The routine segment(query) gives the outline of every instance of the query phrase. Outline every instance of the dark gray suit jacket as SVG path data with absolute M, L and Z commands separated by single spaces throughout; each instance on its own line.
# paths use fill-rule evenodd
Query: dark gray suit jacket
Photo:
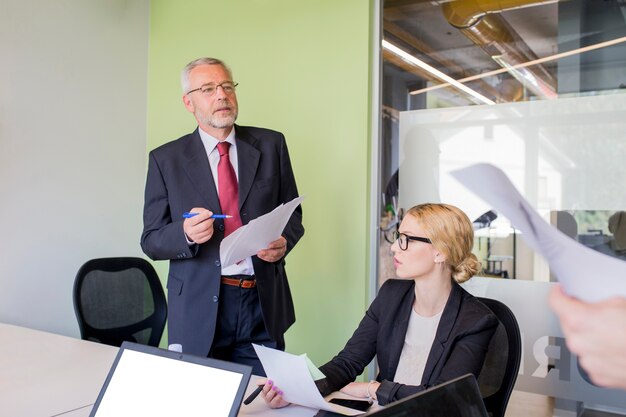
M 328 363 L 319 368 L 327 378 L 317 382 L 318 387 L 324 396 L 355 380 L 376 355 L 379 372 L 376 380 L 382 383 L 376 393 L 379 403 L 383 405 L 468 373 L 474 374 L 477 378 L 483 364 L 489 343 L 499 322 L 496 316 L 483 304 L 454 282 L 452 289 L 438 326 L 435 338 L 429 354 L 420 385 L 416 386 L 405 385 L 393 382 L 403 346 L 411 312 L 415 297 L 413 280 L 403 280 L 393 279 L 385 282 L 356 330 L 342 351 Z
M 152 260 L 170 260 L 168 283 L 168 332 L 170 344 L 182 344 L 184 352 L 205 356 L 209 353 L 214 336 L 218 310 L 221 268 L 219 250 L 224 231 L 223 220 L 217 219 L 214 223 L 214 236 L 205 244 L 188 246 L 184 235 L 182 214 L 194 207 L 204 207 L 215 213 L 222 214 L 218 196 L 206 152 L 197 129 L 192 133 L 150 151 L 145 192 L 144 228 L 141 240 L 142 249 Z M 241 219 L 244 224 L 297 197 L 298 193 L 284 136 L 279 132 L 253 127 L 234 126 L 238 156 L 239 204 Z M 261 307 L 266 328 L 273 339 L 282 343 L 284 333 L 295 320 L 294 308 L 285 270 L 284 259 L 275 263 L 269 263 L 252 256 Z M 287 239 L 287 254 L 304 234 L 301 207 L 297 207 L 282 234 Z

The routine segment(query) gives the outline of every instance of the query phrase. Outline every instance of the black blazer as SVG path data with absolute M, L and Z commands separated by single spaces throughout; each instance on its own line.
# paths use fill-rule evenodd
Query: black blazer
M 144 228 L 141 240 L 142 249 L 152 260 L 170 260 L 168 283 L 168 335 L 170 344 L 177 343 L 182 344 L 184 352 L 205 356 L 209 353 L 214 336 L 218 310 L 221 268 L 219 250 L 224 231 L 223 220 L 216 219 L 214 225 L 214 234 L 209 241 L 201 245 L 188 245 L 184 235 L 182 214 L 194 207 L 204 207 L 216 213 L 221 213 L 218 196 L 206 152 L 197 129 L 192 133 L 150 151 L 145 192 Z M 298 193 L 284 136 L 279 132 L 253 127 L 234 126 L 238 157 L 239 203 L 241 219 L 244 224 L 297 197 Z M 284 267 L 284 259 L 274 263 L 269 263 L 252 256 L 263 317 L 268 332 L 275 341 L 282 342 L 284 333 L 295 320 L 294 307 Z M 282 232 L 287 241 L 287 254 L 304 234 L 301 207 L 298 207 Z
M 450 296 L 443 311 L 433 344 L 429 354 L 420 386 L 412 386 L 392 382 L 395 375 L 403 347 L 413 303 L 415 299 L 413 280 L 403 280 L 393 279 L 385 282 L 356 330 L 342 351 L 328 363 L 319 368 L 327 377 L 316 384 L 323 395 L 327 395 L 353 381 L 360 375 L 373 358 L 377 358 L 379 373 L 376 380 L 382 383 L 376 393 L 379 404 L 384 405 L 467 373 L 472 373 L 477 377 L 482 367 L 490 340 L 499 322 L 495 315 L 483 304 L 457 284 L 453 283 Z

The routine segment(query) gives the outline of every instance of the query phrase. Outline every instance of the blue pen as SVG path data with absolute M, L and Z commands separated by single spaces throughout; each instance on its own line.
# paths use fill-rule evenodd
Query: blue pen
M 215 219 L 223 219 L 232 218 L 232 216 L 230 215 L 218 214 L 214 214 L 210 216 L 210 218 Z M 186 212 L 181 216 L 184 218 L 190 218 L 195 216 L 199 214 L 200 213 L 190 212 Z

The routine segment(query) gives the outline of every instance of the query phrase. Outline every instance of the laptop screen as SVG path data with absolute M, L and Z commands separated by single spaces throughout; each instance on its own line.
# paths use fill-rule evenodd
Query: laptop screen
M 367 414 L 367 416 L 378 417 L 488 417 L 475 377 L 470 373 L 401 400 L 390 404 L 383 408 Z
M 94 417 L 109 417 L 149 415 L 150 416 L 197 416 L 236 417 L 251 374 L 251 367 L 164 350 L 148 346 L 124 342 L 113 364 L 90 415 Z

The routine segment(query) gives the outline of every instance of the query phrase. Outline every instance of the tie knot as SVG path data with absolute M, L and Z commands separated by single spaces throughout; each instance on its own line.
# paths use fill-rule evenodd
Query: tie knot
M 217 146 L 220 157 L 225 156 L 225 155 L 228 156 L 229 149 L 231 144 L 228 142 L 224 141 L 217 143 Z

